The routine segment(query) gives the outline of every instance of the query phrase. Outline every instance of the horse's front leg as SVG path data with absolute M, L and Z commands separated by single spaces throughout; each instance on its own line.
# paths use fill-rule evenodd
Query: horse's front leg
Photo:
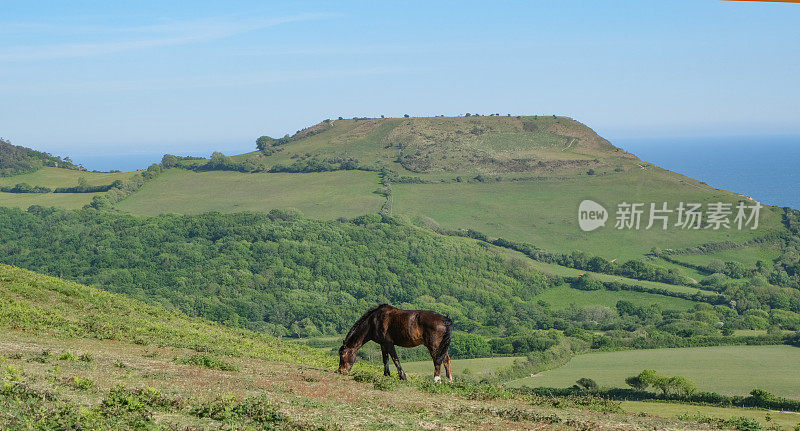
M 383 359 L 384 369 L 384 376 L 390 376 L 389 361 L 389 351 L 386 345 L 381 345 L 382 361 Z
M 407 378 L 406 374 L 402 368 L 399 361 L 394 345 L 390 344 L 388 347 L 388 351 L 397 369 L 400 380 L 406 380 Z

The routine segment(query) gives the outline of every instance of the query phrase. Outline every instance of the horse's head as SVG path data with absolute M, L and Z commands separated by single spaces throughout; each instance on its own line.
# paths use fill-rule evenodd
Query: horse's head
M 337 372 L 341 374 L 347 374 L 353 365 L 356 359 L 356 354 L 358 349 L 342 345 L 339 350 L 339 356 L 340 358 L 338 371 Z

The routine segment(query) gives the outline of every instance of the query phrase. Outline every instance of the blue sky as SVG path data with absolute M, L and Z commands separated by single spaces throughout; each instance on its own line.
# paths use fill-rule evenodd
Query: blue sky
M 254 139 L 261 134 L 279 136 L 328 118 L 361 116 L 454 115 L 466 113 L 557 114 L 575 117 L 609 138 L 778 134 L 800 134 L 800 5 L 707 0 L 674 1 L 366 2 L 216 2 L 0 1 L 0 134 L 14 143 L 62 154 L 207 153 L 216 149 L 232 155 L 252 148 Z

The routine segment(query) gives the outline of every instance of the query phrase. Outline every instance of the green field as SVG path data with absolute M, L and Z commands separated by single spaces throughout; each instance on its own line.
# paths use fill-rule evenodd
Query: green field
M 576 356 L 563 367 L 543 372 L 539 377 L 530 377 L 513 381 L 510 386 L 530 386 L 563 387 L 571 386 L 581 377 L 593 378 L 602 387 L 626 387 L 624 378 L 637 374 L 644 369 L 653 369 L 666 375 L 681 375 L 693 380 L 701 391 L 711 391 L 732 395 L 745 395 L 755 388 L 764 389 L 777 395 L 796 399 L 800 398 L 800 375 L 797 371 L 797 365 L 800 361 L 800 348 L 782 345 L 778 346 L 726 346 L 697 348 L 663 349 L 594 353 Z
M 685 310 L 693 308 L 696 303 L 685 299 L 647 293 L 628 291 L 611 291 L 605 290 L 585 291 L 572 288 L 568 286 L 557 286 L 537 295 L 536 299 L 546 302 L 553 310 L 568 308 L 573 304 L 579 307 L 594 305 L 608 307 L 614 309 L 618 301 L 623 300 L 629 301 L 636 305 L 643 306 L 658 304 L 662 309 Z
M 134 175 L 136 172 L 122 172 L 116 173 L 94 172 L 89 172 L 49 167 L 43 167 L 35 172 L 7 177 L 0 177 L 0 186 L 12 186 L 19 183 L 27 183 L 34 186 L 42 186 L 51 188 L 76 186 L 79 178 L 84 178 L 88 185 L 94 186 L 99 185 L 107 185 L 118 179 L 123 180 Z
M 696 287 L 679 285 L 673 285 L 664 283 L 632 279 L 624 277 L 565 267 L 556 264 L 552 264 L 531 260 L 530 265 L 543 273 L 565 277 L 575 277 L 581 274 L 589 274 L 594 278 L 601 281 L 609 282 L 613 281 L 631 285 L 636 285 L 653 288 L 663 289 L 674 292 L 695 294 L 698 293 L 706 295 L 713 295 L 712 292 L 705 291 L 700 289 L 701 286 Z
M 684 177 L 652 167 L 648 169 L 609 175 L 534 181 L 477 183 L 401 184 L 394 185 L 394 212 L 431 218 L 444 227 L 452 229 L 471 228 L 491 236 L 529 242 L 545 250 L 567 252 L 581 250 L 612 259 L 624 260 L 640 257 L 655 247 L 676 249 L 717 241 L 733 241 L 739 243 L 772 230 L 781 229 L 779 208 L 762 209 L 760 227 L 756 231 L 731 229 L 711 230 L 684 230 L 677 228 L 645 230 L 647 215 L 643 216 L 640 230 L 614 230 L 616 205 L 621 202 L 660 203 L 666 201 L 673 210 L 679 202 L 736 202 L 739 196 L 733 193 L 716 190 Z M 591 232 L 582 232 L 577 223 L 578 206 L 583 199 L 590 199 L 602 204 L 610 214 L 605 227 Z
M 698 416 L 723 419 L 743 417 L 749 419 L 758 421 L 764 427 L 776 426 L 782 430 L 794 430 L 796 426 L 800 426 L 800 413 L 792 412 L 786 412 L 766 411 L 758 409 L 730 408 L 657 402 L 623 401 L 621 405 L 623 410 L 634 414 L 642 413 L 654 415 L 665 418 L 694 417 Z
M 134 172 L 116 173 L 103 173 L 87 172 L 49 167 L 45 167 L 31 173 L 6 177 L 0 177 L 0 186 L 13 186 L 20 183 L 26 183 L 33 186 L 41 186 L 50 188 L 63 187 L 72 187 L 77 185 L 79 178 L 85 179 L 88 185 L 93 186 L 110 184 L 117 179 L 123 180 L 135 174 Z M 53 206 L 68 209 L 78 209 L 91 202 L 98 193 L 8 193 L 0 192 L 0 206 L 16 207 L 25 209 L 32 205 Z
M 258 173 L 248 174 L 226 171 L 194 172 L 181 169 L 171 169 L 145 184 L 140 190 L 117 205 L 118 209 L 138 214 L 151 215 L 170 213 L 195 214 L 210 211 L 230 212 L 247 211 L 266 211 L 276 208 L 297 208 L 307 217 L 321 219 L 330 219 L 338 217 L 351 217 L 378 211 L 384 198 L 372 192 L 378 188 L 378 175 L 371 172 L 351 171 L 299 174 L 279 173 Z
M 737 261 L 742 263 L 751 268 L 755 267 L 757 261 L 771 262 L 780 256 L 780 250 L 775 246 L 766 246 L 762 247 L 750 247 L 738 249 L 720 251 L 715 253 L 692 255 L 681 255 L 671 256 L 675 260 L 696 265 L 708 265 L 712 260 L 727 261 Z
M 452 360 L 452 372 L 454 376 L 465 375 L 464 370 L 468 369 L 470 375 L 479 376 L 496 372 L 499 369 L 513 365 L 515 361 L 525 361 L 526 357 L 494 357 L 492 358 L 485 358 L 463 359 Z M 433 364 L 431 360 L 423 361 L 407 362 L 402 364 L 404 370 L 411 374 L 426 376 L 433 373 Z
M 103 193 L 46 193 L 42 194 L 36 193 L 8 193 L 0 192 L 0 206 L 26 209 L 32 205 L 38 205 L 48 207 L 52 206 L 65 209 L 79 209 L 91 202 L 94 196 L 102 194 Z

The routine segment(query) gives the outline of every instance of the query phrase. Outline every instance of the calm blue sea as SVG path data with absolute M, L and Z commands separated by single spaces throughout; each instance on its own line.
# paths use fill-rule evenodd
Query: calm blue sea
M 640 159 L 705 182 L 714 187 L 732 191 L 750 196 L 763 203 L 800 209 L 800 136 L 747 136 L 742 137 L 686 138 L 632 139 L 618 139 L 610 141 L 615 145 L 637 155 Z

